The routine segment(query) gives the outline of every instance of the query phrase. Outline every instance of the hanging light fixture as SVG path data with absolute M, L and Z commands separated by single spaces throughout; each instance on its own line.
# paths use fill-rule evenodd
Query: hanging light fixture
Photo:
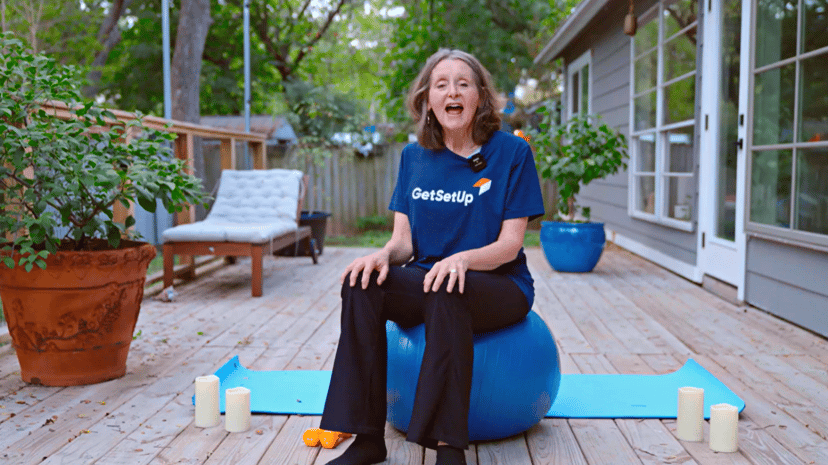
M 625 18 L 624 25 L 624 32 L 626 35 L 633 36 L 635 35 L 637 28 L 637 21 L 636 17 L 634 13 L 634 0 L 629 0 L 629 11 Z

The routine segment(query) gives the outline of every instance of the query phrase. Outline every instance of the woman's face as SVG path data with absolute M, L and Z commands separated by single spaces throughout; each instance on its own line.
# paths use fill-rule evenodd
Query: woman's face
M 428 109 L 432 110 L 445 131 L 466 130 L 470 129 L 478 106 L 480 97 L 472 69 L 463 61 L 458 59 L 445 59 L 437 64 L 430 75 L 431 81 L 428 98 Z

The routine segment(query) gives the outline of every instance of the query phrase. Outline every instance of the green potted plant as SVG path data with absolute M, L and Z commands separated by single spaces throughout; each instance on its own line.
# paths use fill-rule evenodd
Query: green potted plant
M 626 168 L 627 147 L 624 135 L 599 122 L 599 117 L 594 115 L 576 115 L 560 125 L 554 124 L 555 112 L 551 106 L 543 106 L 538 111 L 541 116 L 538 130 L 534 131 L 531 138 L 535 151 L 536 162 L 540 176 L 556 183 L 558 196 L 554 221 L 541 222 L 541 244 L 548 261 L 555 270 L 569 272 L 587 272 L 592 270 L 599 261 L 605 242 L 604 223 L 590 223 L 590 208 L 577 206 L 576 197 L 582 187 L 594 180 L 604 178 Z
M 140 120 L 119 123 L 112 113 L 82 101 L 77 71 L 43 55 L 30 54 L 10 33 L 0 36 L 0 250 L 0 298 L 24 381 L 47 385 L 88 384 L 124 376 L 128 351 L 143 295 L 147 266 L 156 253 L 154 246 L 138 240 L 129 228 L 136 222 L 128 210 L 135 202 L 153 212 L 158 198 L 170 212 L 205 200 L 200 180 L 182 171 L 183 162 L 172 157 L 164 143 L 174 136 L 146 130 Z M 121 205 L 124 213 L 120 219 L 114 210 Z M 65 113 L 57 117 L 58 108 Z

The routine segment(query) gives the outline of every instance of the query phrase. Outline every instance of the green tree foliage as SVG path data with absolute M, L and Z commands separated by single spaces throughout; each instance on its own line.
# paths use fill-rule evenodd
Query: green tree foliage
M 90 63 L 100 45 L 96 38 L 98 27 L 105 17 L 104 11 L 101 7 L 103 0 L 92 0 L 82 3 L 77 0 L 5 0 L 1 3 L 3 19 L 3 30 L 14 33 L 31 50 L 36 53 L 45 53 L 60 63 L 77 65 Z
M 123 28 L 121 42 L 110 54 L 101 79 L 102 93 L 118 108 L 130 111 L 136 110 L 157 115 L 163 115 L 163 88 L 161 6 L 161 0 L 136 0 L 132 5 L 129 24 Z M 178 9 L 176 2 L 171 2 L 170 21 L 171 40 L 174 41 L 174 33 L 177 29 Z
M 350 1 L 334 0 L 319 3 L 295 0 L 253 0 L 250 5 L 251 51 L 251 112 L 256 113 L 269 113 L 276 109 L 284 108 L 283 83 L 288 80 L 303 81 L 313 78 L 306 68 L 313 70 L 319 67 L 316 51 L 329 31 L 337 28 L 339 15 L 350 10 Z M 163 80 L 161 62 L 161 0 L 135 0 L 131 12 L 129 27 L 124 30 L 122 44 L 112 52 L 104 77 L 106 93 L 119 108 L 160 113 L 163 105 Z M 243 42 L 243 0 L 229 0 L 214 3 L 211 13 L 212 23 L 205 46 L 201 91 L 202 114 L 238 114 L 243 112 Z M 176 3 L 171 1 L 170 22 L 171 34 L 177 29 L 179 11 Z M 347 47 L 340 46 L 336 55 L 346 55 Z M 332 54 L 330 41 L 324 47 Z
M 558 18 L 555 1 L 540 2 L 532 0 L 442 0 L 417 0 L 406 2 L 406 15 L 397 20 L 397 29 L 394 42 L 386 59 L 384 78 L 388 89 L 385 101 L 395 116 L 400 117 L 404 114 L 403 101 L 409 86 L 428 57 L 441 47 L 461 49 L 475 55 L 492 74 L 496 84 L 502 92 L 509 92 L 518 83 L 522 70 L 530 68 L 544 31 L 549 27 L 550 16 Z

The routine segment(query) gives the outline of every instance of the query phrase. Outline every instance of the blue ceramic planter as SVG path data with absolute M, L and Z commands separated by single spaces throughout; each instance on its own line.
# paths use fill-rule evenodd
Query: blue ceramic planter
M 573 223 L 544 221 L 541 228 L 540 241 L 547 260 L 553 269 L 560 272 L 590 272 L 597 265 L 603 250 L 606 239 L 604 229 L 604 223 Z

